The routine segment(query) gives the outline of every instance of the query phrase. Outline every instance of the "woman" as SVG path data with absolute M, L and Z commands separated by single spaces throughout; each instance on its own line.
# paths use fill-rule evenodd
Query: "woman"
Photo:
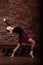
M 14 57 L 14 55 L 20 47 L 21 47 L 22 43 L 27 41 L 33 44 L 31 44 L 31 49 L 30 54 L 32 58 L 34 58 L 33 51 L 33 50 L 35 46 L 35 41 L 30 37 L 28 37 L 28 36 L 24 31 L 22 28 L 18 27 L 13 27 L 9 25 L 9 26 L 6 27 L 6 30 L 10 32 L 10 34 L 14 33 L 18 33 L 19 35 L 18 39 L 18 43 L 15 49 L 13 49 L 13 52 L 11 56 L 9 57 Z M 8 23 L 4 17 L 4 21 L 7 22 L 7 26 L 8 24 Z

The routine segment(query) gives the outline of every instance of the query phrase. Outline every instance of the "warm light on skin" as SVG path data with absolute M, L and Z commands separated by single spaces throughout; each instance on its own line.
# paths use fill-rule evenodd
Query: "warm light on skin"
M 12 28 L 11 26 L 8 26 L 6 29 L 10 31 Z
M 5 17 L 3 20 L 6 21 Z
M 11 34 L 14 28 L 14 27 L 9 26 L 6 28 L 10 33 Z

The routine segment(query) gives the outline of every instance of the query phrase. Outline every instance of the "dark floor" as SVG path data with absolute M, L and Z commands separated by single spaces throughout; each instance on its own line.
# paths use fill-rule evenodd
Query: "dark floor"
M 38 50 L 38 49 L 34 51 L 34 56 L 33 60 L 29 54 L 29 51 L 27 49 L 27 47 L 24 51 L 25 51 L 24 53 L 23 50 L 22 48 L 22 51 L 18 50 L 18 51 L 14 56 L 13 58 L 9 57 L 9 55 L 10 57 L 9 52 L 6 52 L 5 56 L 1 57 L 3 56 L 0 56 L 0 65 L 40 65 L 41 60 L 40 57 L 40 50 Z M 26 51 L 28 51 L 27 52 L 26 54 Z M 18 53 L 19 52 L 21 53 Z
M 0 57 L 0 65 L 10 65 L 8 64 L 13 65 L 35 65 L 40 64 L 40 58 L 38 57 L 33 58 L 33 59 L 29 56 L 25 57 L 27 56 L 20 56 L 22 57 L 18 56 L 16 56 L 12 58 L 8 57 Z

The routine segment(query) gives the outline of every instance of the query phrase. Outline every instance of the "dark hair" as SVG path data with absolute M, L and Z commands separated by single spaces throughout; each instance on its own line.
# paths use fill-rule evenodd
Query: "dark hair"
M 22 34 L 23 30 L 22 28 L 18 27 L 17 27 L 13 29 L 13 32 L 15 32 L 19 34 Z
M 7 30 L 5 31 L 9 32 L 11 31 Z

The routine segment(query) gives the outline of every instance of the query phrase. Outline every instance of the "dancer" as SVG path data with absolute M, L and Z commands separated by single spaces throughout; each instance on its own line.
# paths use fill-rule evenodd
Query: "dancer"
M 10 57 L 14 57 L 14 55 L 20 47 L 21 47 L 22 43 L 27 41 L 31 43 L 31 49 L 30 54 L 33 59 L 34 57 L 33 52 L 35 45 L 35 40 L 33 38 L 29 37 L 28 36 L 21 27 L 13 27 L 9 25 L 9 26 L 6 27 L 6 30 L 10 32 L 10 34 L 15 33 L 19 34 L 18 40 L 18 44 L 17 44 L 16 48 L 13 49 L 13 52 Z M 8 23 L 6 19 L 4 17 L 4 21 L 7 22 L 7 26 L 8 24 Z

